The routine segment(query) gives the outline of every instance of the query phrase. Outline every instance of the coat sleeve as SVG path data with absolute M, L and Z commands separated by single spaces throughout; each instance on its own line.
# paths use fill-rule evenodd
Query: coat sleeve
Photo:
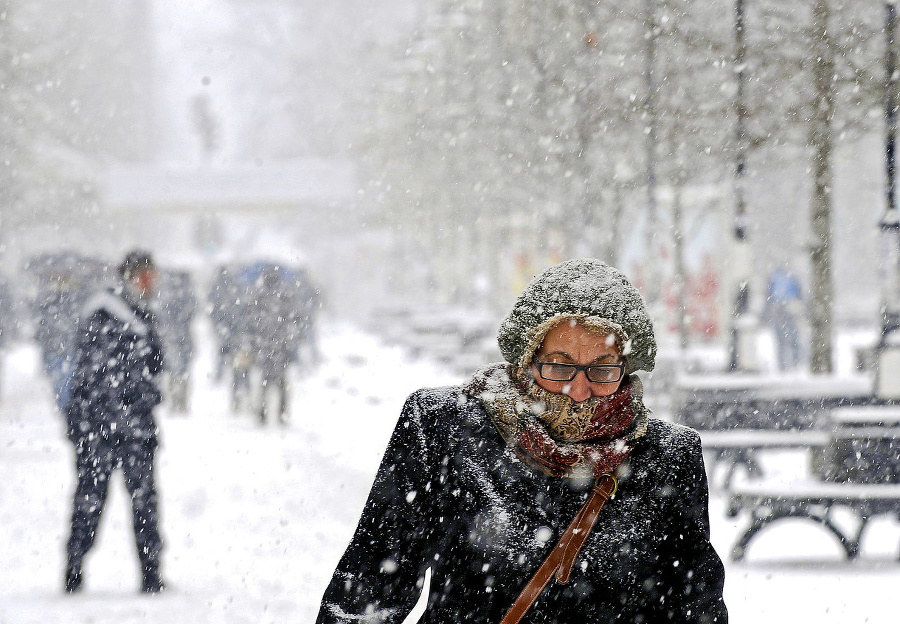
M 434 495 L 430 480 L 436 471 L 433 464 L 435 453 L 423 424 L 424 410 L 415 394 L 407 400 L 383 458 L 352 540 L 342 557 L 324 594 L 316 624 L 333 624 L 349 622 L 400 623 L 412 609 L 421 595 L 425 570 L 433 557 L 435 538 Z
M 708 486 L 699 437 L 695 432 L 687 429 L 687 439 L 678 458 L 671 520 L 667 536 L 674 556 L 670 563 L 668 589 L 662 605 L 670 621 L 703 624 L 727 624 L 728 617 L 723 598 L 724 578 L 724 567 L 710 540 L 708 501 Z
M 99 433 L 100 424 L 95 415 L 101 411 L 110 409 L 113 398 L 109 389 L 112 385 L 108 381 L 110 363 L 113 359 L 114 341 L 111 337 L 112 328 L 111 319 L 107 314 L 97 311 L 79 325 L 74 343 L 74 365 L 72 383 L 72 394 L 66 409 L 68 425 L 67 435 L 70 440 L 77 445 L 90 436 Z
M 162 372 L 165 362 L 162 340 L 158 330 L 158 321 L 154 315 L 149 315 L 149 328 L 145 345 L 141 348 L 141 355 L 144 360 L 146 369 L 151 376 L 155 376 Z

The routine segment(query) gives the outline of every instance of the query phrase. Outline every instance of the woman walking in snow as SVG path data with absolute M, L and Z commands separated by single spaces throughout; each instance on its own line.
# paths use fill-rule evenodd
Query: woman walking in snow
M 325 592 L 317 622 L 401 622 L 418 600 L 427 568 L 432 571 L 424 623 L 483 622 L 487 624 L 599 622 L 728 622 L 723 597 L 724 570 L 709 540 L 708 492 L 699 436 L 692 430 L 653 418 L 643 403 L 637 371 L 653 369 L 656 347 L 652 324 L 640 295 L 621 272 L 595 259 L 566 261 L 547 270 L 528 285 L 501 326 L 497 340 L 506 362 L 485 367 L 463 386 L 420 390 L 407 399 L 355 533 Z

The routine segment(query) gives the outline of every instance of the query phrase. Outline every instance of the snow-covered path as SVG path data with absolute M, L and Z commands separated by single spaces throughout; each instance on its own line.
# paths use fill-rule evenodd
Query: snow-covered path
M 353 529 L 382 452 L 405 396 L 418 387 L 457 382 L 457 378 L 426 362 L 409 360 L 399 351 L 349 327 L 327 327 L 321 343 L 327 360 L 314 374 L 297 379 L 290 427 L 259 427 L 248 415 L 230 416 L 225 388 L 210 381 L 211 349 L 199 349 L 191 416 L 181 417 L 159 411 L 163 445 L 158 456 L 162 527 L 166 543 L 163 571 L 171 590 L 154 598 L 137 593 L 139 581 L 126 495 L 119 475 L 114 479 L 98 542 L 87 561 L 85 590 L 77 596 L 64 595 L 61 588 L 70 499 L 73 483 L 72 450 L 64 438 L 61 420 L 53 410 L 46 381 L 38 374 L 37 351 L 25 343 L 12 350 L 4 364 L 0 434 L 0 624 L 176 623 L 313 622 L 321 593 Z M 786 527 L 761 538 L 749 565 L 729 565 L 726 595 L 733 624 L 810 622 L 842 624 L 896 622 L 890 594 L 900 579 L 900 567 L 893 561 L 900 535 L 896 520 L 873 522 L 869 541 L 885 547 L 851 566 L 843 563 L 829 538 L 805 527 Z M 712 502 L 713 539 L 721 554 L 726 554 L 740 522 L 725 519 L 723 501 L 715 495 Z M 765 562 L 766 556 L 819 551 L 819 562 Z M 790 473 L 797 458 L 785 455 L 770 468 Z

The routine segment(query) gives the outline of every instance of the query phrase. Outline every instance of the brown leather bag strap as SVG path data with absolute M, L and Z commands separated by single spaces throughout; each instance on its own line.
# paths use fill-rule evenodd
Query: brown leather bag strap
M 564 584 L 568 582 L 575 559 L 583 546 L 605 502 L 614 495 L 617 489 L 617 481 L 611 474 L 605 474 L 598 479 L 589 497 L 570 524 L 555 547 L 541 565 L 503 618 L 499 624 L 517 624 L 529 609 L 556 572 L 557 582 Z
M 610 475 L 603 475 L 596 483 L 588 500 L 580 512 L 581 517 L 576 516 L 577 525 L 572 532 L 563 552 L 563 558 L 556 572 L 557 582 L 563 584 L 567 583 L 576 558 L 587 539 L 604 504 L 616 492 L 617 484 L 615 478 Z

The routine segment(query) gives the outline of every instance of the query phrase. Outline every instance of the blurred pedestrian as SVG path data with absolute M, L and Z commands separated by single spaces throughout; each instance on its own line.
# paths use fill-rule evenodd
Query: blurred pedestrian
M 774 333 L 778 368 L 782 371 L 796 370 L 804 359 L 798 317 L 802 315 L 803 301 L 802 288 L 798 279 L 786 266 L 779 266 L 772 273 L 769 279 L 766 303 L 763 312 L 763 317 Z
M 71 390 L 71 342 L 78 322 L 79 308 L 82 301 L 71 276 L 64 273 L 54 273 L 40 285 L 34 304 L 36 324 L 34 337 L 40 349 L 43 368 L 51 382 L 55 401 L 60 410 L 64 412 L 68 403 Z
M 252 283 L 244 279 L 241 271 L 236 267 L 220 266 L 208 292 L 209 315 L 214 327 L 219 346 L 215 372 L 215 380 L 220 382 L 227 372 L 230 374 L 231 412 L 235 414 L 247 408 L 252 399 L 251 371 L 255 362 L 254 337 L 250 315 L 251 303 L 254 296 Z
M 215 381 L 221 381 L 225 373 L 232 365 L 232 360 L 240 341 L 240 327 L 246 309 L 248 289 L 241 284 L 231 267 L 225 266 L 220 266 L 211 284 L 207 297 L 209 315 L 212 322 L 218 344 L 218 354 L 215 370 Z
M 422 593 L 425 571 L 432 571 L 424 619 L 435 624 L 470 622 L 512 624 L 525 615 L 526 621 L 559 624 L 574 622 L 727 623 L 723 597 L 724 569 L 709 540 L 708 491 L 699 435 L 693 430 L 652 417 L 643 402 L 638 370 L 652 371 L 657 350 L 652 324 L 639 293 L 621 272 L 595 259 L 566 261 L 543 272 L 525 288 L 499 330 L 498 343 L 506 362 L 487 366 L 462 386 L 419 390 L 407 400 L 386 451 L 357 529 L 325 592 L 317 622 L 327 624 L 361 621 L 401 622 Z
M 192 324 L 197 305 L 190 273 L 183 271 L 167 271 L 162 274 L 158 291 L 159 301 L 159 328 L 166 356 L 167 401 L 174 412 L 187 413 L 189 404 L 190 370 L 193 354 Z
M 0 378 L 2 380 L 6 348 L 16 335 L 18 325 L 17 318 L 16 302 L 13 295 L 13 290 L 5 276 L 0 276 Z M 2 395 L 2 386 L 0 386 L 0 395 Z
M 163 354 L 154 314 L 149 307 L 158 274 L 150 254 L 137 250 L 127 254 L 119 267 L 120 283 L 112 289 L 97 293 L 86 304 L 75 339 L 73 389 L 67 409 L 69 439 L 75 445 L 77 478 L 73 506 L 70 536 L 67 545 L 66 592 L 77 592 L 82 586 L 84 557 L 93 544 L 107 495 L 111 473 L 122 468 L 126 487 L 131 497 L 134 531 L 141 568 L 143 592 L 156 593 L 165 588 L 160 573 L 161 538 L 158 529 L 157 495 L 153 473 L 158 429 L 152 411 L 162 398 L 155 379 L 162 369 Z
M 258 283 L 258 289 L 249 311 L 250 329 L 254 334 L 254 352 L 256 356 L 256 366 L 259 372 L 260 389 L 257 394 L 259 422 L 264 425 L 271 416 L 277 417 L 281 424 L 286 424 L 289 417 L 289 397 L 290 393 L 289 366 L 297 360 L 299 340 L 303 326 L 303 310 L 282 267 L 275 265 L 264 268 Z
M 310 370 L 320 363 L 322 358 L 318 341 L 317 320 L 323 306 L 322 293 L 314 283 L 306 270 L 301 270 L 292 278 L 294 297 L 299 309 L 297 338 L 298 348 L 297 360 L 302 370 Z

